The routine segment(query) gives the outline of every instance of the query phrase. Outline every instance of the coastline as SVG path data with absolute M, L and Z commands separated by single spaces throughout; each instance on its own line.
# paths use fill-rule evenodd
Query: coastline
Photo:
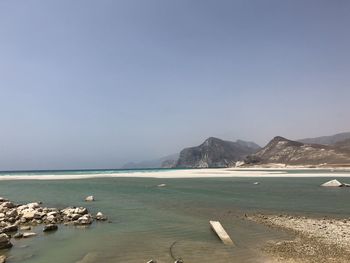
M 85 179 L 108 178 L 150 178 L 171 179 L 202 178 L 216 178 L 239 177 L 260 177 L 265 178 L 269 177 L 273 178 L 280 177 L 294 177 L 298 178 L 307 177 L 323 177 L 327 178 L 338 177 L 350 177 L 350 168 L 338 168 L 330 170 L 329 168 L 309 168 L 305 167 L 271 168 L 220 168 L 198 169 L 178 169 L 162 171 L 149 171 L 121 172 L 114 173 L 74 174 L 75 173 L 60 175 L 55 174 L 35 175 L 0 175 L 0 181 L 7 180 L 64 180 Z M 288 173 L 288 171 L 299 171 L 307 171 L 308 172 L 293 173 Z M 341 171 L 345 173 L 336 173 Z
M 258 215 L 248 216 L 246 219 L 265 225 L 272 228 L 293 233 L 295 237 L 291 240 L 287 240 L 276 242 L 271 242 L 263 248 L 263 251 L 274 258 L 276 262 L 302 263 L 307 262 L 313 263 L 320 262 L 324 263 L 333 262 L 341 263 L 349 262 L 350 252 L 350 223 L 349 218 L 337 219 L 328 217 L 320 218 L 316 218 L 301 216 L 293 216 L 284 214 L 274 215 L 270 215 L 256 214 Z

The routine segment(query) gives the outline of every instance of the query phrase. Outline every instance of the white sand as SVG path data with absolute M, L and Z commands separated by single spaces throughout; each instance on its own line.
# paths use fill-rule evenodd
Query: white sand
M 153 171 L 109 173 L 93 174 L 71 174 L 59 175 L 55 174 L 39 175 L 6 175 L 0 176 L 0 180 L 59 180 L 76 179 L 99 178 L 123 178 L 127 177 L 146 178 L 209 178 L 232 177 L 327 177 L 331 178 L 336 177 L 350 177 L 350 171 L 348 168 L 346 173 L 337 173 L 336 170 L 334 172 L 320 173 L 315 172 L 311 173 L 307 173 L 287 174 L 286 170 L 297 170 L 301 168 L 281 168 L 277 169 L 255 168 L 241 168 L 237 169 L 231 168 L 222 168 L 218 169 L 194 169 Z M 307 169 L 311 171 L 313 169 Z M 321 169 L 315 169 L 319 171 Z

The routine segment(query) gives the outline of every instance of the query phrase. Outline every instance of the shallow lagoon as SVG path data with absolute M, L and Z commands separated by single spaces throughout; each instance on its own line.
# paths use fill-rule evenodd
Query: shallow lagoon
M 168 249 L 176 241 L 173 251 L 175 256 L 183 258 L 185 262 L 263 262 L 267 260 L 259 254 L 259 250 L 267 241 L 290 237 L 288 233 L 282 233 L 242 220 L 244 213 L 260 212 L 309 214 L 316 216 L 350 217 L 350 188 L 331 189 L 319 187 L 328 178 L 217 178 L 195 179 L 115 178 L 101 179 L 30 181 L 0 181 L 0 195 L 17 202 L 42 201 L 44 206 L 62 208 L 71 205 L 88 207 L 93 214 L 100 210 L 109 217 L 111 223 L 95 223 L 87 229 L 60 225 L 58 232 L 47 234 L 41 233 L 41 226 L 38 230 L 39 236 L 14 242 L 14 247 L 7 252 L 10 262 L 47 263 L 68 263 L 77 261 L 90 252 L 98 256 L 99 260 L 90 262 L 120 262 L 141 263 L 153 258 L 160 262 L 173 262 Z M 211 219 L 220 220 L 236 244 L 235 248 L 223 246 L 210 229 L 208 222 Z M 90 203 L 83 202 L 84 197 L 91 194 L 97 198 L 96 202 Z M 349 178 L 339 178 L 340 181 L 349 182 Z M 165 183 L 166 187 L 156 187 L 161 183 Z M 259 181 L 260 185 L 254 185 L 254 181 Z

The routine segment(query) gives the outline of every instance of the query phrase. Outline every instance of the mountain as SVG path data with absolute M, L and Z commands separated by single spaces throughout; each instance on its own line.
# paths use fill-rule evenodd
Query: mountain
M 139 162 L 135 163 L 136 162 L 130 162 L 122 166 L 121 169 L 140 169 L 159 168 L 169 168 L 171 167 L 166 167 L 165 162 L 172 162 L 173 164 L 176 163 L 177 158 L 178 160 L 179 154 L 177 153 L 175 154 L 170 155 L 157 159 Z
M 344 141 L 344 142 L 334 146 L 315 144 L 306 144 L 301 142 L 289 140 L 283 137 L 277 136 L 270 141 L 265 147 L 254 154 L 248 156 L 245 160 L 245 164 L 273 164 L 296 165 L 323 165 L 327 164 L 332 165 L 350 165 L 350 151 L 345 150 L 350 146 L 350 142 Z
M 313 138 L 309 138 L 298 140 L 300 142 L 308 144 L 316 144 L 329 145 L 333 145 L 339 142 L 343 141 L 347 139 L 350 139 L 350 132 L 343 132 L 345 133 L 341 133 L 329 136 L 325 136 Z
M 338 148 L 340 150 L 345 152 L 349 152 L 350 154 L 350 139 L 347 139 L 336 143 L 334 146 Z
M 235 142 L 227 141 L 212 137 L 210 137 L 204 141 L 201 145 L 194 147 L 186 148 L 180 152 L 180 156 L 176 163 L 175 168 L 196 168 L 219 167 L 226 167 L 233 166 L 237 160 L 242 160 L 246 156 L 255 152 L 260 149 L 260 146 L 252 142 L 247 142 L 239 140 Z

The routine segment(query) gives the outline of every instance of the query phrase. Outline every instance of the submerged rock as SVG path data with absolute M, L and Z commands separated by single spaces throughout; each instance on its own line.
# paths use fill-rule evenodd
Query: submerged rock
M 89 202 L 94 201 L 95 201 L 94 196 L 92 195 L 88 196 L 85 198 L 85 201 Z
M 80 260 L 75 263 L 92 263 L 99 262 L 98 258 L 98 254 L 95 252 L 92 252 L 88 253 Z
M 23 237 L 23 233 L 17 232 L 19 233 L 16 233 L 13 237 L 16 239 L 22 238 Z
M 49 225 L 45 225 L 43 229 L 43 233 L 44 232 L 56 231 L 58 228 L 59 227 L 55 224 L 47 224 Z

